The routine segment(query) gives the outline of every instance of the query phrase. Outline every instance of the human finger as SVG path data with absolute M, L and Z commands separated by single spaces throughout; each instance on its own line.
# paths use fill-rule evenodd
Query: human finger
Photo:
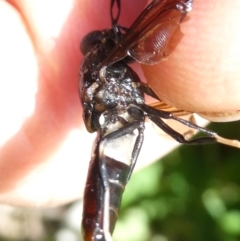
M 240 97 L 238 92 L 240 85 L 239 79 L 240 75 L 239 64 L 240 66 L 240 28 L 238 23 L 240 14 L 240 4 L 238 0 L 231 1 L 231 5 L 227 0 L 213 0 L 206 2 L 197 0 L 193 2 L 193 9 L 188 15 L 189 19 L 181 24 L 181 28 L 184 35 L 181 41 L 172 54 L 168 57 L 167 61 L 164 61 L 154 66 L 143 66 L 144 73 L 150 85 L 163 101 L 178 108 L 190 111 L 212 115 L 228 115 L 232 115 L 233 119 L 239 118 Z

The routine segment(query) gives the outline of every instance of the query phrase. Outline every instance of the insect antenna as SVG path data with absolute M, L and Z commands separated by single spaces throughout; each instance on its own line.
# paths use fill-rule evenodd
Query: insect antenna
M 117 25 L 119 17 L 120 17 L 121 7 L 121 0 L 111 0 L 110 10 L 111 20 L 112 26 L 113 26 Z M 117 10 L 117 14 L 114 14 L 114 9 L 116 3 Z M 115 17 L 113 16 L 116 15 Z

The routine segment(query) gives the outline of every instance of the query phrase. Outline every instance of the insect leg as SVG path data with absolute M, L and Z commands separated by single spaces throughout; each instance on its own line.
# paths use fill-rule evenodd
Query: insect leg
M 203 132 L 208 135 L 210 135 L 216 139 L 216 142 L 231 146 L 238 148 L 240 148 L 240 142 L 237 140 L 233 140 L 224 138 L 220 136 L 216 133 L 209 130 L 201 127 L 193 123 L 187 121 L 176 116 L 173 116 L 173 119 L 184 124 L 185 125 L 189 126 L 191 128 L 196 129 Z
M 185 125 L 190 127 L 191 128 L 196 129 L 203 132 L 204 133 L 209 136 L 213 137 L 217 134 L 216 133 L 210 130 L 208 130 L 193 123 L 180 118 L 175 116 L 170 112 L 165 111 L 153 108 L 153 107 L 147 105 L 143 105 L 141 109 L 147 113 L 147 116 L 158 117 L 166 119 L 172 119 L 177 121 Z
M 145 123 L 141 122 L 139 127 L 138 130 L 138 135 L 135 142 L 131 157 L 131 161 L 130 163 L 128 175 L 127 179 L 127 183 L 130 179 L 131 175 L 133 171 L 142 146 L 144 138 L 144 128 L 145 130 L 144 124 Z
M 174 130 L 164 122 L 161 118 L 152 116 L 148 116 L 150 120 L 152 120 L 156 125 L 173 138 L 180 143 L 182 143 L 191 145 L 206 144 L 216 143 L 217 141 L 217 139 L 215 137 L 211 136 L 205 137 L 201 137 L 191 140 L 186 140 L 183 135 Z
M 141 87 L 145 94 L 146 94 L 158 100 L 161 100 L 159 98 L 151 88 L 146 84 L 142 82 L 140 83 L 141 85 Z
M 233 140 L 224 138 L 220 136 L 216 133 L 212 131 L 199 126 L 191 122 L 185 120 L 173 115 L 172 113 L 156 109 L 150 106 L 144 105 L 143 104 L 141 108 L 151 120 L 167 133 L 179 142 L 189 144 L 201 144 L 214 143 L 216 142 L 231 146 L 238 148 L 240 148 L 240 142 L 237 140 Z M 186 141 L 184 138 L 182 139 L 183 136 L 174 130 L 164 123 L 163 125 L 161 121 L 158 121 L 158 118 L 171 119 L 175 120 L 189 127 L 200 131 L 207 135 L 209 137 L 203 137 L 195 139 L 196 140 Z M 167 132 L 170 131 L 170 134 Z

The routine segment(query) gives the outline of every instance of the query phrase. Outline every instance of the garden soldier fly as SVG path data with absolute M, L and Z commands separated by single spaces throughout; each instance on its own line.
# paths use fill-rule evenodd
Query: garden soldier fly
M 81 50 L 84 56 L 79 75 L 79 89 L 83 110 L 83 118 L 88 132 L 97 132 L 84 193 L 84 201 L 82 227 L 84 241 L 112 241 L 111 237 L 118 215 L 124 189 L 131 176 L 143 143 L 144 135 L 145 119 L 148 118 L 166 133 L 180 143 L 191 144 L 205 144 L 218 142 L 239 147 L 239 142 L 225 139 L 220 137 L 215 133 L 183 119 L 171 112 L 164 111 L 145 104 L 144 93 L 160 101 L 152 89 L 141 81 L 139 77 L 128 64 L 134 60 L 143 64 L 155 64 L 161 61 L 168 54 L 169 42 L 174 32 L 186 15 L 192 8 L 192 0 L 153 0 L 128 29 L 118 25 L 121 4 L 120 0 L 111 0 L 110 12 L 112 24 L 112 29 L 98 30 L 88 33 L 81 42 Z M 161 119 L 172 119 L 194 129 L 201 131 L 205 136 L 191 140 L 186 140 L 184 136 L 171 128 Z M 119 10 L 114 18 L 113 9 L 114 5 Z

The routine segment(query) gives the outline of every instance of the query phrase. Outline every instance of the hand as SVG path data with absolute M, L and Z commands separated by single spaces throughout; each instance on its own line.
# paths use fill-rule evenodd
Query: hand
M 239 91 L 240 83 L 239 79 L 240 75 L 240 29 L 238 25 L 240 10 L 240 2 L 233 0 L 230 5 L 226 0 L 217 1 L 213 0 L 205 2 L 198 0 L 193 2 L 193 9 L 188 15 L 189 19 L 180 25 L 184 36 L 175 50 L 169 57 L 168 60 L 154 66 L 143 66 L 144 72 L 148 82 L 162 100 L 169 104 L 178 108 L 208 115 L 208 119 L 216 121 L 227 121 L 239 119 L 240 115 L 240 98 Z M 224 115 L 224 118 L 216 117 Z
M 0 5 L 0 23 L 1 36 L 0 41 L 1 119 L 0 139 L 1 143 L 0 160 L 0 201 L 17 205 L 36 206 L 48 206 L 60 204 L 80 197 L 84 186 L 94 135 L 87 133 L 82 122 L 77 79 L 79 65 L 82 58 L 79 48 L 80 41 L 85 34 L 91 30 L 108 28 L 110 26 L 109 1 L 62 1 L 58 2 L 24 1 L 14 1 L 10 3 L 2 1 Z M 193 10 L 189 15 L 191 19 L 181 25 L 184 37 L 176 49 L 167 60 L 155 66 L 144 66 L 144 71 L 150 84 L 162 99 L 180 108 L 197 112 L 228 111 L 238 110 L 240 99 L 238 92 L 240 55 L 239 42 L 240 31 L 238 25 L 240 17 L 238 0 L 233 0 L 230 5 L 226 0 L 212 0 L 207 3 L 195 0 Z M 129 25 L 143 9 L 146 2 L 142 0 L 136 0 L 131 2 L 127 1 L 123 3 L 121 17 L 125 26 Z M 155 156 L 160 156 L 159 149 L 150 147 L 145 148 L 141 155 L 140 159 L 150 162 L 149 152 L 155 151 Z M 148 159 L 144 158 L 144 153 L 148 155 Z M 149 142 L 145 140 L 146 146 Z

